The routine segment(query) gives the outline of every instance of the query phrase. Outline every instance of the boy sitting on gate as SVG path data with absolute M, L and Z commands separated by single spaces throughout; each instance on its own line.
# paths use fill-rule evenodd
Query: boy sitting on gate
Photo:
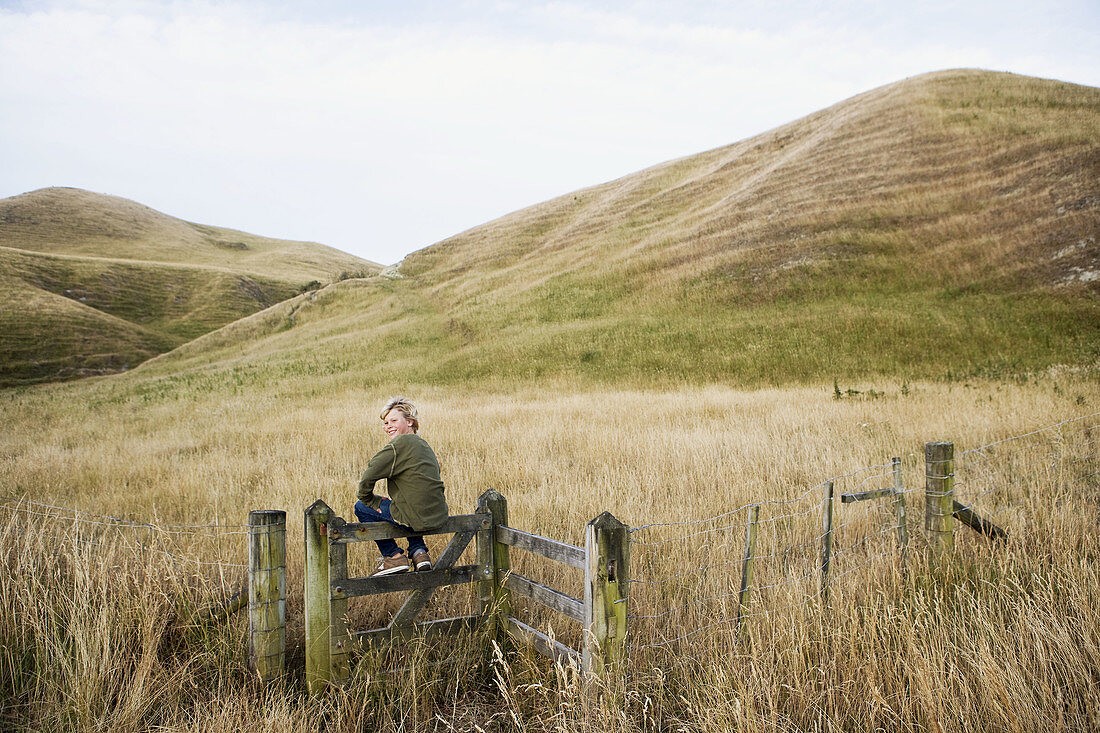
M 357 502 L 353 510 L 360 522 L 388 522 L 409 531 L 422 532 L 440 527 L 449 516 L 437 457 L 427 442 L 418 435 L 419 424 L 417 411 L 413 403 L 402 397 L 394 397 L 386 403 L 380 415 L 385 433 L 391 437 L 390 442 L 371 458 L 359 482 Z M 394 539 L 376 540 L 381 556 L 372 577 L 415 570 L 422 571 L 431 570 L 432 565 L 427 546 L 422 536 L 408 536 L 408 557 Z M 389 499 L 374 494 L 374 486 L 380 479 L 386 479 Z

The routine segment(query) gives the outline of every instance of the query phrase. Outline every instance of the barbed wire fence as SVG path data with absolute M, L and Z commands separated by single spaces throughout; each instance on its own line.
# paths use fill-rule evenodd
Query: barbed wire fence
M 649 524 L 631 528 L 630 630 L 630 657 L 652 661 L 662 658 L 692 659 L 693 652 L 716 645 L 737 646 L 748 625 L 757 622 L 777 623 L 795 614 L 826 609 L 831 588 L 857 598 L 904 576 L 907 554 L 928 548 L 928 539 L 918 530 L 924 518 L 925 464 L 913 462 L 903 468 L 896 458 L 892 463 L 867 466 L 808 487 L 791 498 L 768 498 L 701 520 Z M 1100 471 L 1097 444 L 1100 437 L 1099 412 L 956 453 L 954 480 L 956 508 L 970 509 L 1018 534 L 1028 526 L 1032 500 L 1051 502 L 1052 496 L 1094 489 Z

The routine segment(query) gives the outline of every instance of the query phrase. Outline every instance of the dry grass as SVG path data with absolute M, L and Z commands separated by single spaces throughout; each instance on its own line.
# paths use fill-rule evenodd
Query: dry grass
M 227 624 L 181 625 L 177 611 L 236 581 L 232 566 L 222 579 L 194 561 L 243 563 L 244 539 L 225 530 L 216 537 L 164 534 L 153 546 L 140 531 L 81 524 L 3 509 L 0 627 L 6 652 L 0 663 L 6 725 L 38 730 L 215 730 L 222 726 L 314 730 L 318 716 L 328 716 L 327 729 L 462 730 L 835 730 L 883 728 L 905 730 L 1077 730 L 1096 725 L 1093 689 L 1100 672 L 1096 585 L 1097 480 L 1048 472 L 1051 445 L 1063 445 L 1065 457 L 1082 455 L 1082 424 L 967 456 L 959 465 L 960 493 L 980 494 L 988 481 L 1005 487 L 978 502 L 1014 533 L 1005 547 L 961 534 L 955 567 L 938 581 L 922 560 L 919 492 L 911 494 L 913 545 L 908 582 L 900 580 L 890 532 L 861 547 L 856 540 L 890 523 L 869 503 L 838 507 L 836 580 L 827 612 L 813 596 L 814 580 L 756 594 L 746 626 L 748 640 L 736 644 L 728 599 L 683 609 L 698 597 L 737 588 L 745 514 L 702 525 L 704 536 L 679 539 L 682 528 L 653 527 L 635 532 L 634 578 L 665 583 L 633 586 L 632 614 L 667 616 L 632 621 L 633 662 L 622 686 L 585 692 L 573 677 L 523 655 L 496 658 L 484 639 L 470 636 L 457 647 L 414 644 L 361 660 L 356 682 L 342 694 L 309 702 L 301 689 L 301 526 L 295 516 L 317 497 L 349 516 L 357 470 L 382 441 L 373 406 L 387 395 L 359 389 L 309 396 L 309 378 L 286 379 L 277 390 L 198 390 L 148 400 L 137 382 L 100 381 L 4 394 L 1 482 L 6 492 L 35 501 L 164 525 L 243 524 L 250 508 L 288 510 L 291 676 L 286 684 L 264 691 L 246 673 L 243 618 Z M 469 511 L 485 488 L 505 494 L 514 526 L 578 544 L 584 523 L 606 508 L 634 527 L 662 521 L 704 520 L 761 499 L 805 497 L 800 505 L 764 507 L 762 519 L 812 510 L 762 533 L 760 551 L 812 537 L 821 481 L 902 456 L 907 487 L 921 487 L 920 451 L 927 440 L 950 439 L 963 451 L 1091 411 L 1100 398 L 1094 381 L 1052 374 L 1026 383 L 909 384 L 836 400 L 831 385 L 747 392 L 718 387 L 653 390 L 591 389 L 564 382 L 493 392 L 419 388 L 425 435 L 440 454 L 453 512 Z M 796 576 L 814 562 L 814 549 L 762 564 L 758 582 Z M 394 601 L 352 604 L 352 624 L 359 629 L 385 624 Z M 580 582 L 568 572 L 518 560 L 524 572 L 576 594 Z M 469 594 L 443 592 L 428 610 L 437 618 L 467 609 Z M 717 569 L 667 582 L 676 572 L 700 565 L 700 545 Z M 838 492 L 854 488 L 878 469 L 839 480 Z M 370 550 L 352 551 L 352 573 L 366 569 Z M 577 638 L 570 622 L 555 621 L 554 631 L 566 642 Z M 672 644 L 668 639 L 715 621 L 722 623 Z M 1002 482 L 1009 467 L 1026 485 Z M 388 672 L 413 666 L 418 674 Z

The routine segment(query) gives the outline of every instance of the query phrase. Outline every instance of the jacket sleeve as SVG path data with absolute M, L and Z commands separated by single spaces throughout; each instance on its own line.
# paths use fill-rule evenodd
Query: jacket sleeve
M 373 506 L 376 501 L 373 490 L 375 483 L 384 478 L 388 478 L 392 475 L 396 462 L 396 450 L 391 442 L 384 447 L 371 458 L 359 482 L 358 489 L 358 498 L 369 506 Z

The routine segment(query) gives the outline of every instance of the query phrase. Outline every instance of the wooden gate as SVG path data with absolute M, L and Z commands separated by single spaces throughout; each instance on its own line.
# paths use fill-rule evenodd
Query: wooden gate
M 453 535 L 430 571 L 401 573 L 380 577 L 348 578 L 347 546 L 360 542 L 406 537 L 413 533 L 386 522 L 347 523 L 320 499 L 305 511 L 305 593 L 306 681 L 311 694 L 330 684 L 342 685 L 351 675 L 349 655 L 354 648 L 424 634 L 452 633 L 489 624 L 490 633 L 499 640 L 506 633 L 550 657 L 575 661 L 585 673 L 599 673 L 625 657 L 628 563 L 628 528 L 607 512 L 588 523 L 584 549 L 507 527 L 507 500 L 494 490 L 483 493 L 473 514 L 449 517 L 443 526 L 420 535 Z M 585 572 L 585 598 L 578 599 L 510 572 L 510 547 L 526 550 Z M 582 650 L 569 649 L 513 616 L 512 594 L 522 595 L 584 625 L 584 641 Z M 398 591 L 408 592 L 406 600 L 387 627 L 363 631 L 349 630 L 346 619 L 349 598 Z M 470 616 L 417 622 L 418 616 L 438 587 L 474 583 L 479 599 L 479 613 Z M 476 563 L 471 565 L 455 565 L 471 542 L 476 542 Z

